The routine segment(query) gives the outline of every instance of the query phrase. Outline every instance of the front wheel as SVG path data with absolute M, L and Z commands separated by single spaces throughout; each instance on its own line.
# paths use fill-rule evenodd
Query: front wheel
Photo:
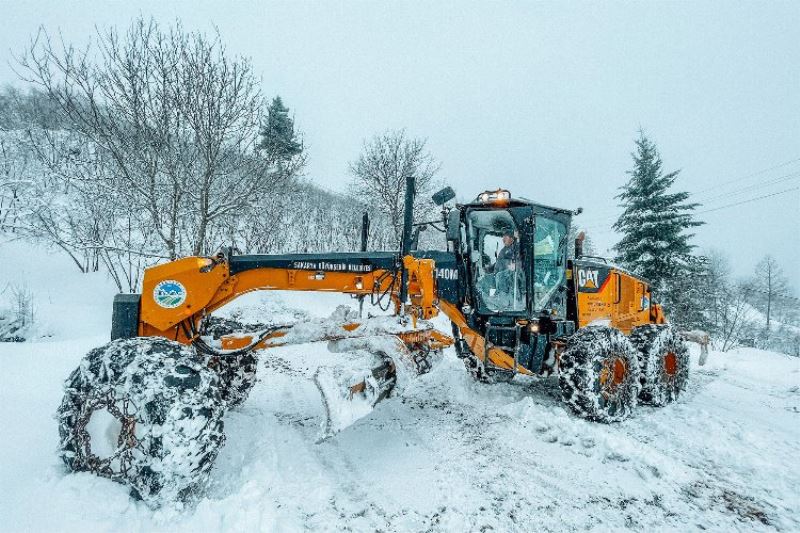
M 225 405 L 229 410 L 241 405 L 246 400 L 255 384 L 257 379 L 258 358 L 252 350 L 238 355 L 213 355 L 208 358 L 207 366 L 218 374 L 221 384 L 220 394 Z
M 254 350 L 231 355 L 223 353 L 208 355 L 206 362 L 207 366 L 216 372 L 220 378 L 221 389 L 220 393 L 227 409 L 232 409 L 242 405 L 249 395 L 257 380 L 258 358 Z M 219 317 L 211 315 L 207 317 L 203 326 L 203 333 L 216 339 L 235 333 L 251 333 L 264 329 L 264 324 L 256 324 L 246 325 L 238 321 Z
M 207 478 L 215 458 L 224 441 L 223 420 L 224 404 L 220 396 L 219 378 L 184 345 L 161 338 L 134 338 L 116 340 L 89 353 L 67 380 L 63 401 L 57 412 L 60 438 L 59 455 L 72 471 L 89 471 L 129 486 L 132 494 L 152 506 L 168 501 L 186 501 L 198 492 Z
M 614 422 L 623 420 L 629 417 L 637 404 L 637 396 L 639 392 L 639 369 L 637 353 L 630 341 L 618 330 L 603 326 L 590 326 L 579 330 L 568 340 L 567 346 L 560 359 L 560 372 L 559 383 L 563 400 L 577 415 L 590 420 L 604 422 Z

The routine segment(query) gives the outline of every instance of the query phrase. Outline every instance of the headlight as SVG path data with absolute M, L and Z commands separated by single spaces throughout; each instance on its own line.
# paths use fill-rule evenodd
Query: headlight
M 507 203 L 510 199 L 510 192 L 506 190 L 499 189 L 495 191 L 488 191 L 484 192 L 479 195 L 478 200 L 481 203 Z

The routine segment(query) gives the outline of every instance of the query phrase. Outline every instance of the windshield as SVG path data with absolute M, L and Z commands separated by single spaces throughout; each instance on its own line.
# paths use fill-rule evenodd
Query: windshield
M 469 225 L 470 259 L 479 307 L 484 311 L 497 312 L 508 311 L 517 312 L 526 310 L 526 283 L 520 257 L 519 234 L 517 225 L 509 212 L 504 210 L 474 210 L 469 213 L 468 218 Z
M 548 305 L 554 293 L 562 285 L 565 275 L 565 269 L 562 262 L 567 230 L 565 225 L 555 220 L 537 215 L 534 239 L 534 310 L 539 311 Z

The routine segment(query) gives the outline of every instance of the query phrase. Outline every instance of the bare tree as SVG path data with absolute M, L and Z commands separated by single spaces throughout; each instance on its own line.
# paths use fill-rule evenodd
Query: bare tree
M 365 141 L 362 152 L 358 159 L 350 164 L 350 171 L 353 178 L 351 185 L 354 195 L 361 198 L 366 204 L 375 204 L 382 214 L 386 216 L 393 231 L 394 239 L 393 246 L 399 245 L 402 235 L 404 200 L 406 177 L 412 174 L 416 179 L 415 219 L 433 216 L 430 195 L 438 184 L 437 175 L 440 169 L 440 165 L 426 148 L 426 140 L 417 138 L 407 138 L 405 130 L 393 130 L 375 136 L 369 141 Z
M 753 296 L 753 286 L 751 282 L 743 281 L 727 288 L 724 295 L 725 304 L 722 309 L 719 337 L 721 345 L 721 350 L 725 352 L 742 344 L 753 346 L 757 327 L 752 312 L 751 304 Z
M 570 226 L 568 234 L 567 247 L 569 259 L 574 259 L 575 251 L 575 240 L 582 231 L 584 235 L 582 247 L 582 252 L 584 256 L 593 256 L 597 253 L 595 249 L 594 242 L 589 233 L 578 224 L 573 222 Z
M 36 313 L 33 294 L 27 286 L 11 284 L 0 290 L 0 342 L 23 342 L 28 338 L 35 323 Z
M 156 236 L 162 253 L 171 259 L 186 253 L 200 254 L 207 251 L 213 227 L 234 213 L 247 209 L 284 180 L 287 174 L 254 152 L 264 103 L 249 60 L 229 57 L 218 36 L 210 40 L 201 34 L 185 32 L 179 24 L 164 31 L 155 21 L 139 19 L 123 34 L 114 29 L 97 33 L 97 47 L 79 50 L 62 42 L 57 43 L 42 29 L 19 60 L 22 77 L 38 86 L 56 103 L 77 132 L 91 145 L 95 162 L 104 166 L 105 179 L 98 183 L 109 196 L 136 213 L 142 213 L 138 233 Z
M 31 154 L 23 147 L 17 132 L 0 130 L 0 230 L 12 233 L 19 231 L 20 219 L 24 214 L 26 206 L 24 204 L 27 193 L 32 184 L 28 177 L 28 173 L 31 162 Z
M 722 251 L 715 249 L 709 249 L 704 252 L 704 256 L 708 259 L 705 269 L 706 281 L 704 289 L 706 293 L 704 297 L 705 309 L 708 325 L 707 330 L 716 337 L 721 334 L 723 320 L 727 312 L 727 308 L 730 304 L 731 270 L 728 258 Z
M 788 282 L 776 260 L 771 255 L 767 255 L 755 266 L 755 276 L 753 282 L 756 295 L 755 301 L 760 309 L 764 312 L 766 319 L 766 329 L 769 333 L 771 318 L 775 311 L 776 305 L 780 305 L 782 301 L 789 293 Z

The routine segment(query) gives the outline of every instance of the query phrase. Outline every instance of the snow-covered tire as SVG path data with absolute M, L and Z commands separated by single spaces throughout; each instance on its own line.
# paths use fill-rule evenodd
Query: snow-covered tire
M 154 507 L 168 501 L 187 501 L 202 490 L 219 450 L 224 443 L 223 422 L 224 405 L 220 397 L 219 377 L 198 359 L 190 348 L 162 338 L 133 338 L 116 340 L 87 354 L 65 383 L 65 395 L 57 413 L 60 438 L 59 455 L 70 470 L 89 471 L 129 486 L 133 495 Z
M 257 380 L 257 375 L 258 358 L 254 352 L 249 352 L 233 356 L 211 356 L 207 362 L 207 366 L 216 372 L 220 378 L 221 384 L 220 393 L 227 409 L 239 406 L 246 400 Z
M 687 346 L 677 330 L 672 326 L 665 324 L 648 324 L 634 328 L 630 338 L 639 353 L 641 391 L 638 396 L 641 402 L 656 406 L 662 406 L 674 401 L 687 386 L 689 374 L 689 354 Z
M 239 406 L 246 400 L 257 380 L 258 356 L 252 351 L 243 354 L 228 356 L 221 356 L 213 355 L 207 358 L 207 365 L 219 375 L 221 382 L 221 395 L 227 409 Z M 234 320 L 213 316 L 208 316 L 203 333 L 217 339 L 226 335 L 242 332 L 254 332 L 264 328 L 264 324 L 247 325 Z
M 561 354 L 559 383 L 563 400 L 577 415 L 590 420 L 604 422 L 617 422 L 629 417 L 637 404 L 637 398 L 640 386 L 639 381 L 639 369 L 637 352 L 626 336 L 616 329 L 603 326 L 589 326 L 579 330 L 569 338 L 565 351 Z

